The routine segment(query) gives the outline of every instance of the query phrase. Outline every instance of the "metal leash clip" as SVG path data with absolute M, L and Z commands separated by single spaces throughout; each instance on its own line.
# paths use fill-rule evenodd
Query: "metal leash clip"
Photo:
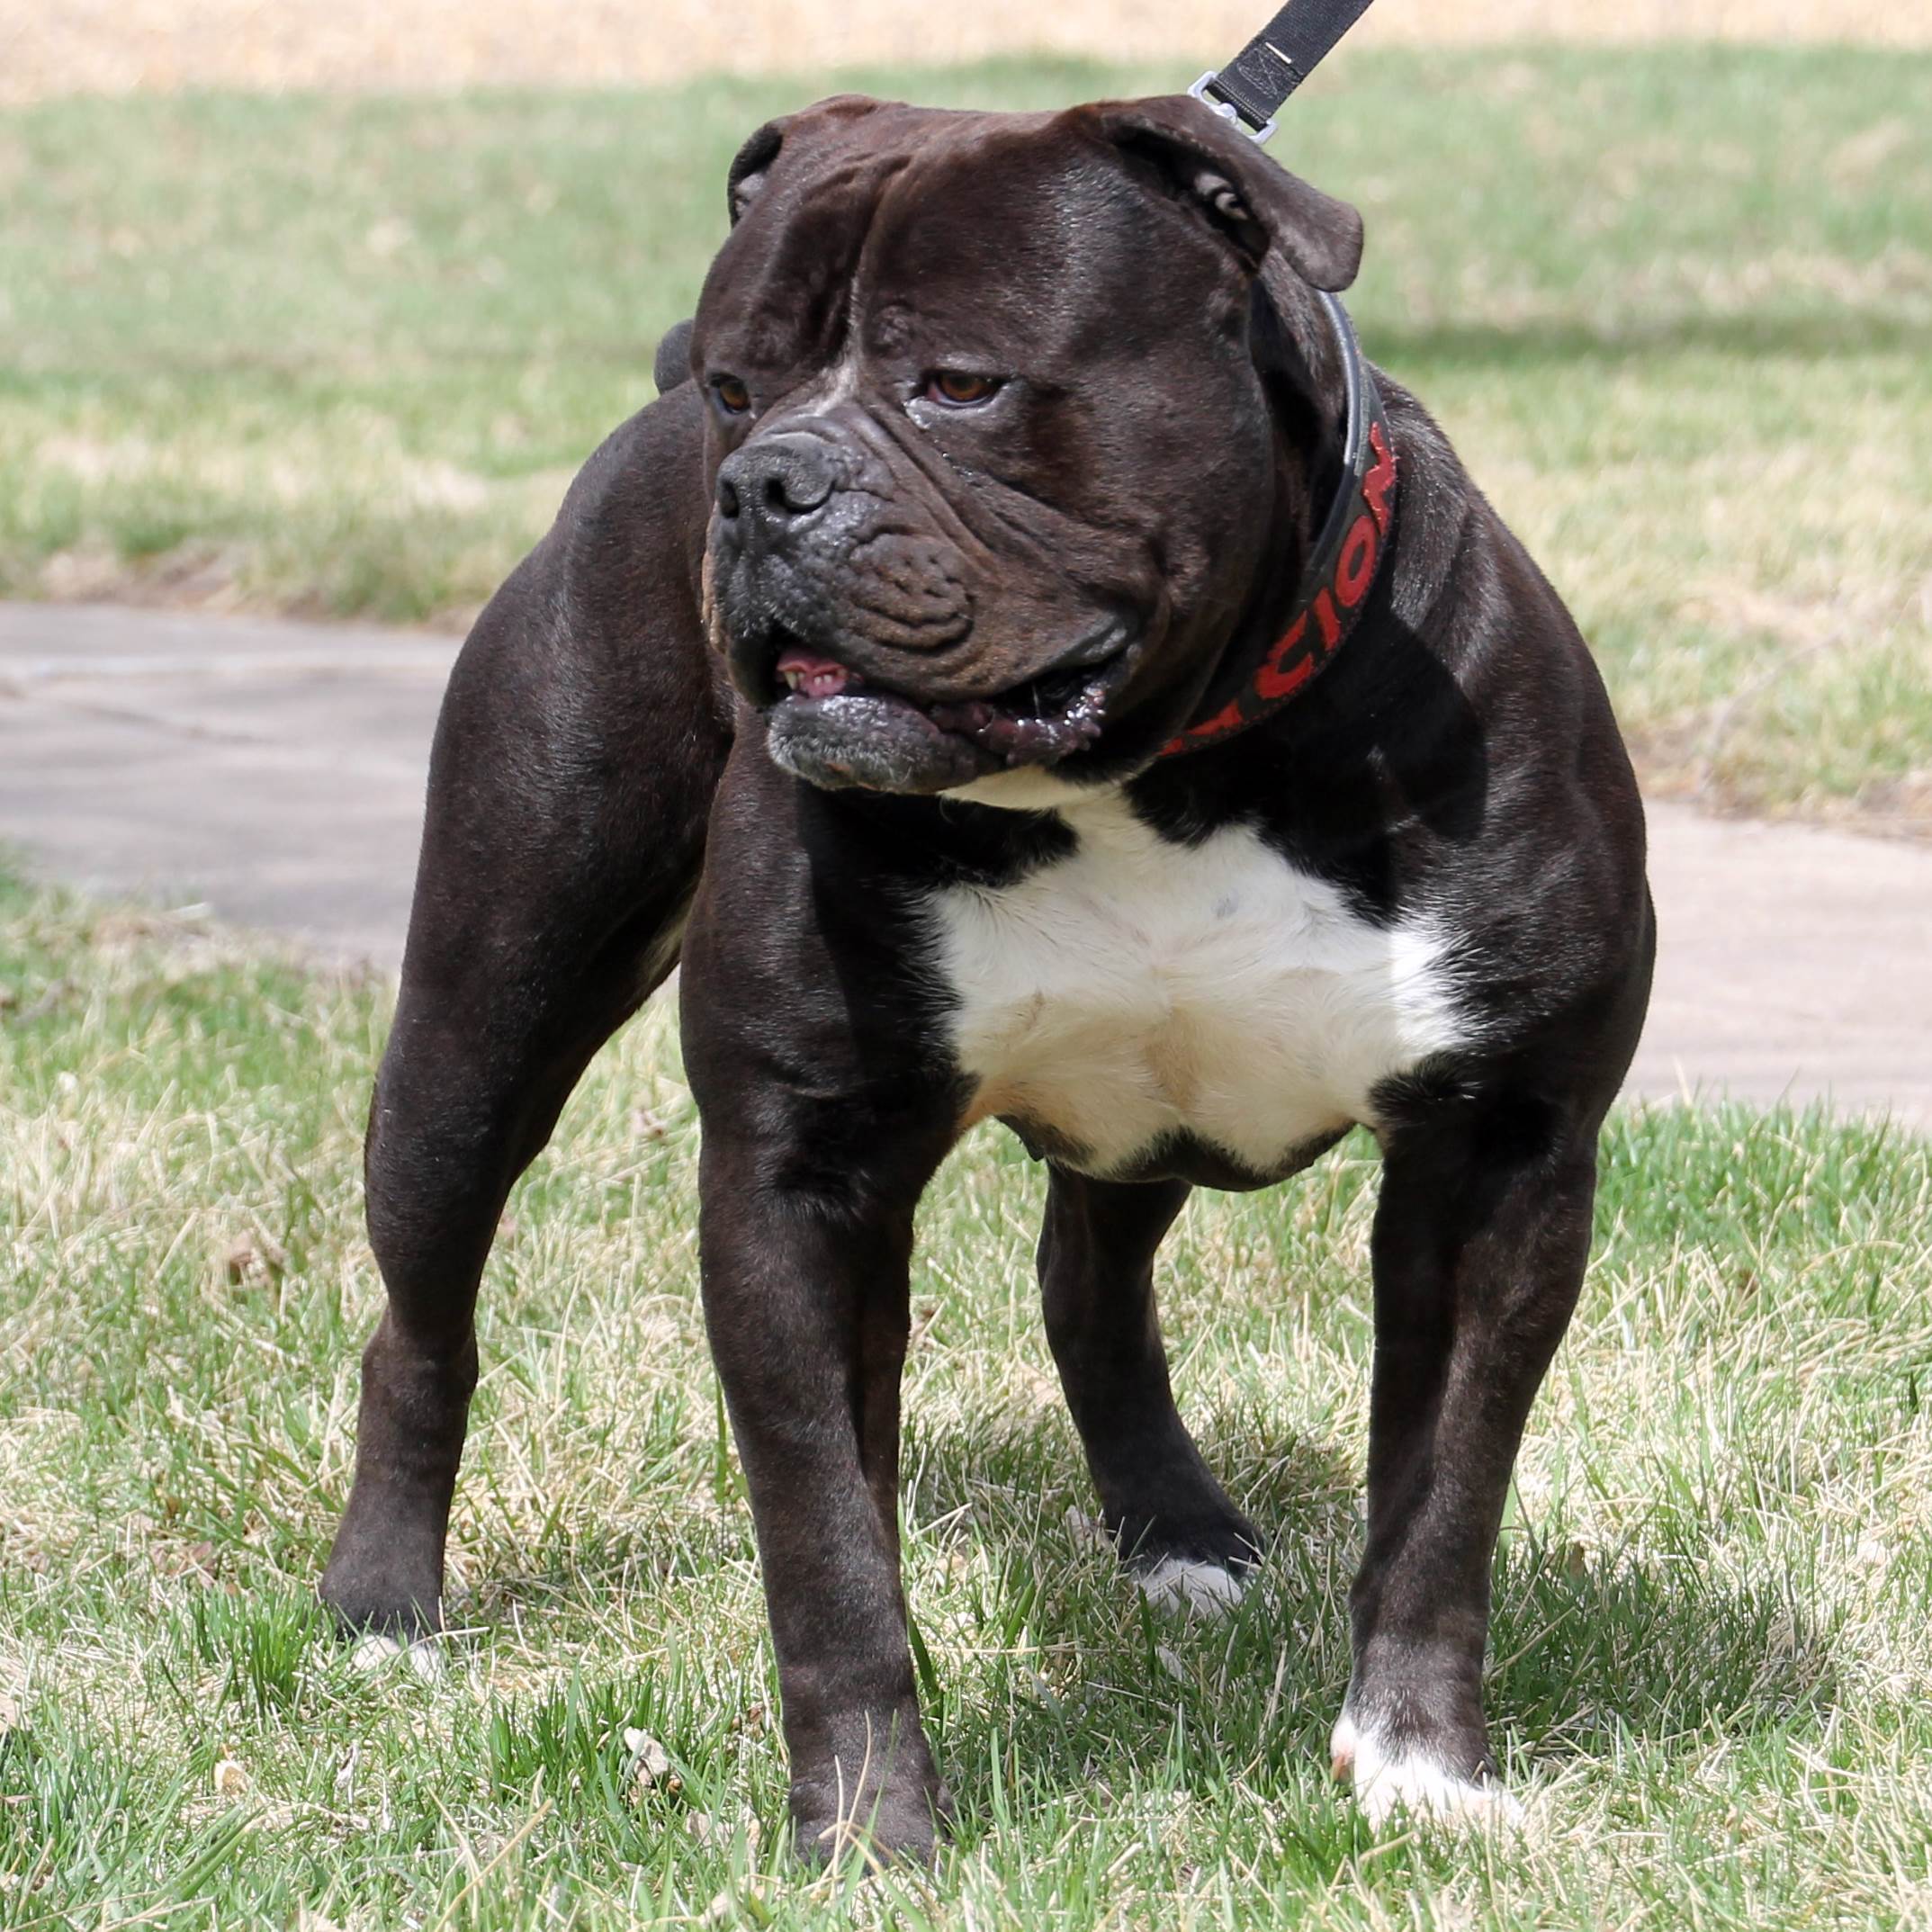
M 1289 0 L 1225 68 L 1206 72 L 1187 92 L 1258 143 L 1265 144 L 1276 130 L 1281 107 L 1367 9 L 1371 0 Z
M 1258 144 L 1265 144 L 1278 129 L 1279 116 L 1272 117 L 1258 128 L 1253 125 L 1235 103 L 1215 89 L 1219 70 L 1208 70 L 1187 91 L 1191 97 L 1200 100 L 1219 117 L 1232 123 Z

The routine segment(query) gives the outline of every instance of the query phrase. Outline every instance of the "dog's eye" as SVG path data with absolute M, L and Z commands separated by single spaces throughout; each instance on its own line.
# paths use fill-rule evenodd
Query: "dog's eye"
M 989 400 L 1002 386 L 1001 379 L 963 371 L 944 370 L 936 372 L 928 378 L 925 393 L 928 399 L 953 408 L 968 408 Z
M 747 385 L 740 379 L 730 376 L 717 376 L 712 380 L 712 388 L 719 407 L 726 415 L 736 416 L 745 414 L 750 409 L 752 400 Z

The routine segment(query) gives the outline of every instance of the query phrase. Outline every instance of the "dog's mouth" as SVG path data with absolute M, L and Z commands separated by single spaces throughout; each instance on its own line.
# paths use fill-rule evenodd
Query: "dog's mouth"
M 1107 705 L 1133 670 L 1135 633 L 1129 623 L 1113 617 L 1056 666 L 989 697 L 918 697 L 871 677 L 781 627 L 767 644 L 773 741 L 783 762 L 798 770 L 808 741 L 824 736 L 843 749 L 870 739 L 885 772 L 844 771 L 849 757 L 827 773 L 803 774 L 888 790 L 932 790 L 1021 765 L 1053 765 L 1092 745 L 1107 723 Z
M 851 725 L 859 723 L 859 706 L 877 711 L 881 726 L 892 729 L 908 713 L 939 734 L 962 740 L 1003 765 L 1054 765 L 1092 744 L 1107 720 L 1107 703 L 1125 666 L 1126 644 L 1099 661 L 1050 671 L 995 696 L 926 701 L 872 682 L 834 658 L 797 644 L 779 652 L 774 668 L 786 692 L 776 707 L 801 719 L 805 708 L 841 701 Z

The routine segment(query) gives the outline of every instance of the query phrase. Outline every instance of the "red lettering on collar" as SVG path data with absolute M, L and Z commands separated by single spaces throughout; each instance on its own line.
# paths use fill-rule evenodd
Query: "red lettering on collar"
M 1367 507 L 1348 528 L 1330 578 L 1271 646 L 1246 685 L 1216 715 L 1188 727 L 1161 748 L 1160 757 L 1180 754 L 1232 735 L 1256 722 L 1303 688 L 1337 650 L 1374 582 L 1381 562 L 1382 541 L 1390 529 L 1397 464 L 1383 421 L 1372 420 L 1369 429 L 1369 445 L 1375 461 L 1360 483 L 1359 500 Z M 1311 614 L 1319 636 L 1311 642 L 1307 634 Z
M 1312 608 L 1321 633 L 1323 657 L 1326 656 L 1336 648 L 1342 638 L 1342 625 L 1335 608 L 1333 594 L 1326 585 L 1316 593 Z
M 1307 632 L 1307 613 L 1303 612 L 1280 637 L 1262 662 L 1254 679 L 1254 690 L 1264 701 L 1289 696 L 1305 682 L 1312 670 L 1313 660 L 1304 652 L 1289 661 L 1292 653 L 1297 653 Z
M 1376 525 L 1370 514 L 1365 513 L 1355 520 L 1343 544 L 1335 574 L 1334 589 L 1343 606 L 1352 610 L 1361 600 L 1374 579 L 1379 546 Z
M 1378 459 L 1362 481 L 1362 494 L 1374 517 L 1378 533 L 1386 535 L 1391 520 L 1390 498 L 1396 476 L 1395 460 L 1381 424 L 1376 421 L 1370 427 L 1370 444 Z

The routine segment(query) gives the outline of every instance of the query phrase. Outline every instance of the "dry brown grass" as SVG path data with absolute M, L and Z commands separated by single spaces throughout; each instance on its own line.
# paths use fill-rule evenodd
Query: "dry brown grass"
M 1179 1397 L 1218 1471 L 1273 1540 L 1256 1586 L 1229 1624 L 1147 1619 L 1080 1518 L 1092 1502 L 1036 1313 L 1030 1258 L 1044 1182 L 1008 1136 L 983 1129 L 922 1204 L 907 1394 L 905 1572 L 961 1822 L 937 1885 L 891 1874 L 853 1898 L 786 1864 L 775 1685 L 748 1514 L 705 1356 L 695 1254 L 696 1121 L 661 1004 L 601 1056 L 504 1223 L 481 1307 L 483 1370 L 452 1532 L 453 1638 L 438 1680 L 362 1676 L 319 1628 L 311 1592 L 346 1479 L 358 1345 L 382 1297 L 363 1236 L 355 1150 L 388 994 L 300 976 L 194 923 L 30 896 L 1 881 L 0 1316 L 0 1926 L 591 1932 L 770 1926 L 772 1932 L 1492 1932 L 1529 1926 L 1628 1932 L 1924 1932 L 1932 1922 L 1932 1148 L 1865 1124 L 1670 1108 L 1613 1117 L 1604 1146 L 1597 1263 L 1520 1460 L 1498 1574 L 1490 1708 L 1534 1829 L 1486 1842 L 1367 1832 L 1326 1774 L 1325 1730 L 1348 1678 L 1346 1579 L 1355 1556 L 1370 1370 L 1367 1263 L 1376 1157 L 1352 1140 L 1288 1190 L 1191 1200 L 1158 1265 Z M 675 1775 L 640 1781 L 633 1727 L 666 1751 Z
M 0 30 L 0 101 L 183 87 L 444 89 L 476 85 L 663 83 L 703 70 L 775 71 L 877 62 L 947 62 L 1024 50 L 1200 63 L 1232 52 L 1264 16 L 1261 0 L 982 0 L 965 9 L 879 0 L 578 0 L 542 6 L 530 0 L 58 0 L 40 7 L 22 3 Z M 1360 45 L 1521 39 L 1644 40 L 1666 37 L 1932 43 L 1931 0 L 1385 0 L 1357 31 Z

